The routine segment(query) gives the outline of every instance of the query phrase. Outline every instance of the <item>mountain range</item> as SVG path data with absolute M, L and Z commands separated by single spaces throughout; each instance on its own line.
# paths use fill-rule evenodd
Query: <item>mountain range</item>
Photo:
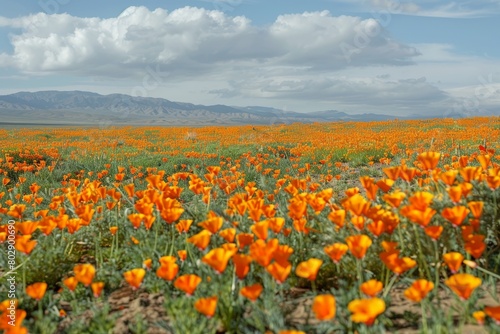
M 0 96 L 0 124 L 51 125 L 157 125 L 166 126 L 171 125 L 184 126 L 256 124 L 286 124 L 296 122 L 310 123 L 315 122 L 387 120 L 397 118 L 393 116 L 369 113 L 352 115 L 340 111 L 332 110 L 304 113 L 289 111 L 266 107 L 255 106 L 239 107 L 223 105 L 198 105 L 189 103 L 173 102 L 163 98 L 136 97 L 120 94 L 101 95 L 93 92 L 77 91 L 41 91 L 37 92 L 21 92 Z

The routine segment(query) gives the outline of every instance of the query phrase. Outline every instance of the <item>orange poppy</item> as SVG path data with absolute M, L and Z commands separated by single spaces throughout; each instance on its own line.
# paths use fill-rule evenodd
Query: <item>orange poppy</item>
M 143 268 L 138 268 L 125 272 L 124 272 L 123 276 L 126 281 L 132 288 L 134 290 L 138 289 L 142 283 L 143 280 L 145 276 L 146 272 Z
M 316 319 L 321 321 L 330 320 L 334 318 L 336 313 L 336 302 L 334 296 L 330 294 L 326 294 L 322 295 L 319 295 L 315 297 L 312 305 L 312 309 L 315 314 Z
M 249 233 L 241 233 L 236 236 L 236 237 L 238 245 L 239 245 L 239 249 L 243 249 L 244 247 L 253 243 L 254 241 L 254 235 Z
M 426 227 L 425 227 L 424 231 L 426 234 L 427 235 L 434 240 L 437 240 L 440 236 L 442 233 L 444 229 L 442 226 L 428 226 Z
M 305 278 L 311 281 L 315 280 L 318 272 L 323 262 L 322 260 L 315 258 L 310 258 L 309 260 L 299 263 L 296 268 L 296 275 L 300 277 Z
M 423 167 L 422 169 L 429 170 L 435 169 L 436 168 L 438 163 L 441 156 L 441 154 L 437 152 L 424 152 L 420 154 L 419 154 L 417 158 L 417 160 L 421 163 Z
M 187 242 L 194 244 L 198 249 L 203 250 L 207 247 L 210 242 L 211 232 L 208 232 L 210 231 L 204 229 L 200 232 L 199 233 L 194 235 L 187 239 Z
M 283 283 L 286 279 L 290 273 L 292 267 L 290 263 L 286 264 L 283 265 L 276 262 L 273 262 L 266 267 L 266 269 L 273 277 L 279 284 Z
M 232 243 L 234 241 L 236 234 L 236 229 L 234 228 L 229 228 L 219 231 L 219 235 L 225 240 Z
M 342 243 L 334 243 L 334 244 L 327 246 L 324 247 L 324 252 L 331 258 L 334 263 L 339 263 L 341 259 L 345 254 L 349 248 L 348 246 Z
M 404 291 L 404 294 L 406 298 L 414 302 L 419 302 L 425 298 L 430 291 L 434 288 L 434 284 L 431 282 L 424 279 L 419 279 L 414 281 L 410 287 Z
M 15 246 L 16 250 L 17 250 L 27 255 L 29 255 L 37 244 L 37 240 L 31 240 L 31 235 L 22 235 L 24 236 L 20 236 L 16 237 L 16 241 Z
M 268 236 L 268 232 L 269 222 L 266 220 L 259 222 L 251 226 L 251 230 L 255 235 L 258 238 L 264 240 L 266 240 Z
M 469 209 L 468 209 L 464 206 L 455 206 L 451 208 L 446 208 L 441 212 L 442 216 L 452 223 L 455 226 L 460 226 L 470 211 Z
M 405 192 L 397 191 L 389 194 L 385 194 L 383 197 L 384 202 L 385 201 L 393 207 L 398 208 L 406 196 Z
M 240 290 L 240 294 L 253 302 L 257 300 L 263 290 L 263 286 L 261 284 L 257 283 L 252 285 L 244 287 Z
M 284 265 L 289 262 L 288 260 L 291 255 L 295 251 L 290 246 L 286 245 L 279 245 L 273 254 L 273 257 L 275 261 L 283 265 Z
M 500 324 L 500 306 L 486 306 L 484 309 L 484 313 L 490 317 L 498 324 Z
M 181 250 L 177 251 L 177 253 L 181 261 L 185 261 L 187 257 L 187 251 L 185 250 Z
M 472 202 L 468 202 L 468 206 L 474 218 L 478 219 L 481 217 L 484 205 L 484 202 L 480 201 L 470 201 Z
M 206 263 L 219 273 L 221 273 L 225 270 L 229 260 L 235 253 L 235 251 L 229 251 L 223 248 L 216 248 L 211 250 L 202 258 L 202 262 Z
M 179 276 L 174 283 L 174 286 L 179 289 L 186 293 L 188 295 L 192 295 L 202 280 L 199 276 L 192 274 L 187 274 L 185 275 Z
M 250 263 L 252 262 L 252 258 L 250 256 L 243 254 L 235 254 L 232 256 L 232 260 L 235 266 L 235 268 L 236 276 L 241 280 L 245 278 L 249 271 L 250 267 Z
M 350 236 L 345 239 L 349 249 L 352 255 L 358 259 L 362 259 L 365 255 L 367 250 L 371 245 L 372 244 L 372 240 L 367 236 L 362 234 L 363 235 L 356 235 Z
M 75 264 L 73 271 L 75 275 L 75 279 L 86 286 L 89 286 L 92 282 L 95 275 L 95 268 L 93 265 L 89 264 L 77 264 L 76 266 Z
M 101 295 L 103 289 L 105 284 L 103 283 L 105 282 L 95 282 L 91 284 L 91 287 L 94 297 L 97 298 Z
M 214 216 L 215 217 L 211 217 L 204 221 L 198 224 L 198 226 L 200 226 L 207 230 L 213 234 L 215 234 L 219 231 L 223 224 L 223 219 L 222 217 Z
M 484 242 L 485 237 L 484 235 L 476 234 L 468 238 L 466 242 L 464 247 L 467 253 L 471 254 L 474 258 L 478 259 L 482 255 L 486 248 L 486 244 Z
M 218 298 L 217 296 L 213 296 L 211 297 L 198 299 L 194 304 L 195 309 L 200 313 L 205 315 L 206 317 L 211 318 L 215 313 L 217 305 Z
M 259 239 L 253 243 L 250 247 L 250 255 L 260 266 L 266 267 L 271 261 L 273 259 L 274 253 L 277 250 L 279 243 L 278 239 L 270 239 L 267 243 L 263 240 Z
M 352 313 L 351 318 L 352 321 L 358 323 L 363 323 L 369 326 L 373 324 L 378 315 L 382 314 L 385 310 L 385 303 L 383 299 L 377 298 L 371 298 L 367 299 L 358 299 L 351 301 L 348 305 L 348 310 Z
M 35 283 L 28 286 L 26 286 L 26 294 L 32 298 L 38 301 L 42 299 L 45 294 L 47 287 L 47 283 L 43 282 L 37 282 L 39 283 Z
M 339 228 L 343 227 L 346 214 L 346 211 L 344 210 L 334 210 L 336 211 L 332 211 L 328 216 L 328 219 L 333 223 Z
M 461 254 L 457 252 L 450 252 L 443 255 L 443 259 L 446 264 L 451 271 L 453 273 L 454 273 L 458 272 L 462 264 L 463 259 L 464 261 L 464 256 Z
M 71 291 L 73 291 L 76 289 L 78 282 L 78 280 L 74 277 L 69 277 L 63 280 L 63 284 Z
M 360 289 L 364 294 L 370 297 L 374 297 L 379 293 L 381 292 L 383 288 L 383 283 L 375 279 L 371 279 L 371 280 L 365 282 L 361 284 Z
M 481 279 L 470 274 L 463 273 L 461 274 L 456 274 L 448 278 L 445 283 L 460 299 L 465 300 L 469 299 L 472 293 L 475 289 L 481 285 L 482 281 Z

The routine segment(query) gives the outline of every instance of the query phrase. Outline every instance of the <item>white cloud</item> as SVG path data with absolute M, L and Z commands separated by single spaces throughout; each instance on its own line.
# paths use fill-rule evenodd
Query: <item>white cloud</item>
M 203 73 L 221 71 L 221 67 L 234 69 L 242 67 L 252 67 L 257 64 L 261 67 L 287 66 L 314 69 L 337 69 L 359 65 L 382 64 L 408 64 L 417 53 L 415 49 L 392 40 L 384 29 L 373 19 L 363 20 L 357 17 L 341 16 L 336 18 L 327 11 L 279 16 L 273 24 L 265 28 L 252 25 L 249 19 L 242 16 L 230 16 L 220 11 L 189 7 L 180 8 L 171 12 L 161 9 L 151 11 L 144 7 L 130 7 L 117 17 L 108 19 L 75 17 L 67 14 L 49 15 L 42 13 L 16 19 L 0 18 L 0 25 L 22 28 L 22 32 L 12 35 L 11 40 L 14 50 L 11 56 L 12 62 L 19 70 L 33 74 L 64 72 L 79 75 L 98 75 L 104 77 L 128 76 L 142 71 L 146 65 L 160 64 L 174 75 L 199 75 Z

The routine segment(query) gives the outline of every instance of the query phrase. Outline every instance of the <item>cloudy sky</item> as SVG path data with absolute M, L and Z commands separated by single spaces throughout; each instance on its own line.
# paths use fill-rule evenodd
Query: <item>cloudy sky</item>
M 22 91 L 55 90 L 86 90 L 103 94 L 120 93 L 202 104 L 259 105 L 302 112 L 334 109 L 350 113 L 370 112 L 397 115 L 448 115 L 452 113 L 468 116 L 500 113 L 500 0 L 421 0 L 417 2 L 393 0 L 150 0 L 143 1 L 119 0 L 100 1 L 91 0 L 0 0 L 0 95 Z

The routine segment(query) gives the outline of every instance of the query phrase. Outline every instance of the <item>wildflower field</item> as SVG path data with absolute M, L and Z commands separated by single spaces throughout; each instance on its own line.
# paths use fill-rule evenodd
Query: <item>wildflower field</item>
M 169 127 L 0 129 L 0 329 L 5 333 L 383 333 L 500 333 L 500 162 L 500 118 L 459 119 L 255 126 L 184 128 Z

